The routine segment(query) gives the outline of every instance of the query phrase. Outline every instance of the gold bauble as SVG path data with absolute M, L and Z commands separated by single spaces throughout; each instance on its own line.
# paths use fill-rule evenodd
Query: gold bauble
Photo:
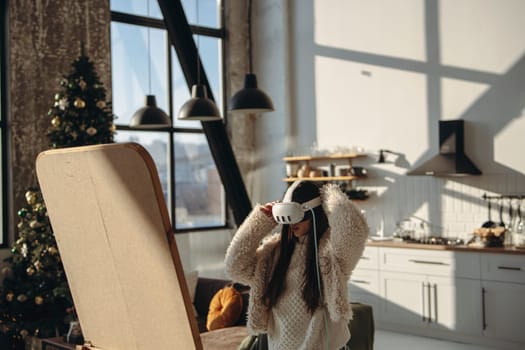
M 33 264 L 37 270 L 39 270 L 43 269 L 44 265 L 38 260 Z
M 99 100 L 101 101 L 97 101 L 96 106 L 101 109 L 105 108 L 106 106 L 106 105 L 105 101 Z
M 94 136 L 97 132 L 97 129 L 93 127 L 88 127 L 90 128 L 86 129 L 86 133 L 90 136 Z
M 116 131 L 116 127 L 115 124 L 112 124 L 110 127 L 110 132 L 114 133 Z
M 35 272 L 35 269 L 32 267 L 28 267 L 26 270 L 26 272 L 28 276 L 32 276 Z
M 43 226 L 44 225 L 36 220 L 32 220 L 29 224 L 30 228 L 35 229 Z
M 26 200 L 29 205 L 33 205 L 35 204 L 37 200 L 37 196 L 36 192 L 32 191 L 27 191 L 25 194 L 25 196 Z
M 80 109 L 85 108 L 86 104 L 85 101 L 79 98 L 76 98 L 74 102 L 74 105 L 75 107 Z
M 57 127 L 61 126 L 60 125 L 60 118 L 57 116 L 55 116 L 51 121 L 52 126 Z
M 35 304 L 38 305 L 42 305 L 44 301 L 44 298 L 41 296 L 36 296 L 35 299 Z
M 9 302 L 13 301 L 14 297 L 14 293 L 12 292 L 10 292 L 6 294 L 6 300 Z

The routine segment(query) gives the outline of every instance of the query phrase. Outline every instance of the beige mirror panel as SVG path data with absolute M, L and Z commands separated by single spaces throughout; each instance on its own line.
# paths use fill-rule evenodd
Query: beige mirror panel
M 134 143 L 124 143 L 81 147 L 53 150 L 42 152 L 37 159 L 37 175 L 66 272 L 85 339 L 91 342 L 93 346 L 105 350 L 202 349 L 200 338 L 176 244 L 155 166 L 152 159 L 144 148 Z

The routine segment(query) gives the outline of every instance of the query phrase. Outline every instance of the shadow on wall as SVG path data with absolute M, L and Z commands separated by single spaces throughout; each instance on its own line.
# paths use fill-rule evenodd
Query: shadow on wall
M 368 24 L 381 17 L 376 13 L 384 10 L 378 4 L 334 3 L 338 11 L 348 11 L 348 21 L 354 16 L 378 16 L 359 22 L 363 29 L 359 35 L 352 33 L 342 34 L 347 27 L 339 14 L 324 23 L 318 14 L 334 13 L 316 6 L 316 0 L 305 2 L 294 2 L 291 8 L 295 16 L 290 24 L 295 31 L 291 61 L 297 64 L 291 80 L 296 84 L 292 87 L 296 121 L 300 147 L 313 141 L 358 143 L 372 149 L 387 148 L 397 154 L 388 156 L 386 165 L 378 165 L 375 158 L 356 164 L 370 167 L 369 180 L 358 185 L 379 187 L 378 195 L 362 206 L 383 215 L 383 227 L 393 228 L 396 220 L 423 211 L 430 221 L 450 231 L 464 233 L 480 224 L 480 217 L 486 214 L 486 203 L 481 197 L 485 192 L 500 194 L 525 193 L 525 165 L 518 153 L 524 148 L 525 122 L 525 56 L 517 39 L 525 33 L 515 25 L 516 18 L 510 4 L 493 1 L 475 5 L 479 7 L 475 12 L 457 4 L 456 11 L 443 2 L 427 0 L 421 3 L 422 16 L 413 11 L 414 20 L 422 19 L 422 45 L 422 58 L 402 58 L 379 51 L 384 42 L 352 42 L 367 38 L 391 42 L 403 39 L 395 37 L 395 33 L 367 33 Z M 354 106 L 362 101 L 350 102 L 349 91 L 375 92 L 364 85 L 355 87 L 358 72 L 351 69 L 361 66 L 371 69 L 385 70 L 423 77 L 426 101 L 420 109 L 426 111 L 426 131 L 415 130 L 414 125 L 421 125 L 416 113 L 408 117 L 399 114 L 404 111 L 414 113 L 414 106 L 420 101 L 411 101 L 410 95 L 406 96 L 406 106 L 395 105 L 391 110 L 398 114 L 384 115 L 385 122 L 378 125 L 374 112 L 388 110 L 388 106 L 376 109 L 371 104 L 358 111 L 362 113 L 359 117 L 352 115 Z M 465 119 L 465 152 L 482 171 L 482 176 L 443 178 L 405 177 L 406 170 L 427 160 L 438 153 L 439 120 Z M 337 79 L 329 76 L 334 86 L 344 80 L 349 87 L 344 91 L 333 89 L 328 92 L 316 62 L 319 58 L 326 58 L 343 69 Z M 337 45 L 330 39 L 327 45 L 319 44 L 315 28 L 300 28 L 308 23 L 330 27 L 326 32 L 345 39 Z M 320 104 L 338 100 L 331 95 L 337 95 L 342 105 L 348 107 L 345 116 L 339 115 L 339 126 L 325 126 L 336 119 L 323 111 L 338 111 L 333 107 Z M 410 159 L 410 154 L 419 154 L 421 132 L 427 131 L 428 148 L 415 161 Z M 397 96 L 404 85 L 391 85 L 382 87 L 380 92 Z M 486 25 L 475 32 L 487 36 L 486 41 L 474 36 L 469 26 L 484 20 Z M 495 59 L 486 61 L 480 54 L 492 45 Z M 379 104 L 386 103 L 381 96 L 364 96 Z M 315 135 L 320 135 L 320 125 L 324 128 L 322 133 L 327 139 L 318 141 Z M 350 125 L 343 139 L 340 124 Z M 498 39 L 489 35 L 502 35 L 506 32 L 511 37 Z M 415 133 L 418 138 L 417 142 L 406 141 Z M 501 43 L 509 41 L 514 46 L 510 48 Z M 457 26 L 458 32 L 449 27 L 450 23 Z M 385 130 L 392 125 L 398 125 L 392 130 Z M 384 18 L 396 15 L 383 13 Z M 467 15 L 460 18 L 458 10 Z M 371 70 L 366 78 L 373 78 Z M 459 52 L 454 52 L 451 41 Z M 492 70 L 486 62 L 493 63 Z M 403 122 L 409 123 L 404 129 Z M 370 11 L 375 6 L 377 12 Z M 355 50 L 349 47 L 363 48 Z

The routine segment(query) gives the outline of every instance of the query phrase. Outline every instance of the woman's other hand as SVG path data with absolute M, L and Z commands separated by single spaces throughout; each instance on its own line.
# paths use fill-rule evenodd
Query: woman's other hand
M 272 213 L 272 209 L 273 207 L 276 202 L 270 202 L 265 204 L 259 209 L 267 216 L 273 219 Z

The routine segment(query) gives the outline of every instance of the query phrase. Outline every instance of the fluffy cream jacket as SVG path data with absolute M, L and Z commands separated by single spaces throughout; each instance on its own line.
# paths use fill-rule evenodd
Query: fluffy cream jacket
M 320 190 L 324 209 L 328 217 L 330 229 L 322 238 L 319 245 L 319 263 L 321 276 L 323 283 L 323 293 L 331 321 L 337 322 L 343 319 L 348 320 L 352 319 L 352 311 L 348 299 L 347 282 L 352 271 L 358 262 L 362 254 L 368 234 L 368 227 L 364 217 L 343 192 L 335 184 L 327 184 Z M 263 333 L 267 331 L 269 312 L 263 301 L 263 296 L 266 284 L 269 280 L 275 258 L 275 253 L 279 245 L 280 237 L 279 233 L 272 235 L 265 239 L 273 230 L 276 225 L 275 221 L 260 211 L 261 205 L 256 205 L 234 236 L 226 253 L 226 270 L 232 280 L 251 286 L 247 324 L 251 333 Z

